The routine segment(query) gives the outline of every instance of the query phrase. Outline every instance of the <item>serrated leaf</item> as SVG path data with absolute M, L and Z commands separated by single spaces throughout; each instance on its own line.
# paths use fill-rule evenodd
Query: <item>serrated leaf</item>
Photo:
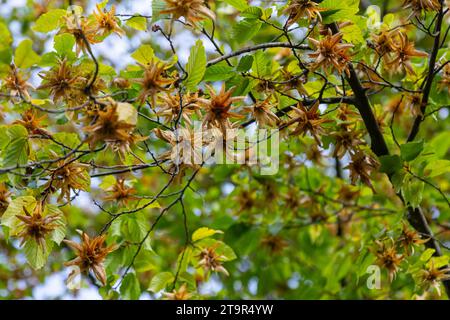
M 266 76 L 270 73 L 270 66 L 271 62 L 263 51 L 259 51 L 254 54 L 254 58 L 252 66 L 252 70 L 258 77 L 262 78 Z
M 45 264 L 48 258 L 51 248 L 51 243 L 47 242 L 46 245 L 47 246 L 45 249 L 34 240 L 30 240 L 25 242 L 23 249 L 28 262 L 32 268 L 36 270 L 42 268 Z
M 62 9 L 52 9 L 45 13 L 40 16 L 33 27 L 32 26 L 32 30 L 38 32 L 47 33 L 59 27 L 60 23 L 62 17 L 66 15 L 67 11 Z
M 198 229 L 194 231 L 194 232 L 192 235 L 192 241 L 194 242 L 211 236 L 215 234 L 223 234 L 223 231 L 219 230 L 211 229 L 207 227 L 202 227 Z
M 44 217 L 48 215 L 58 215 L 59 219 L 55 220 L 54 223 L 58 226 L 52 231 L 50 239 L 58 245 L 60 244 L 65 237 L 66 233 L 66 221 L 64 216 L 62 212 L 57 206 L 51 204 L 47 204 L 46 203 L 45 208 L 43 213 Z
M 203 79 L 203 81 L 209 82 L 212 81 L 220 81 L 229 79 L 234 76 L 233 75 L 233 68 L 229 66 L 225 63 L 219 63 L 206 68 L 206 70 Z
M 153 0 L 152 3 L 152 18 L 151 22 L 153 23 L 159 20 L 165 18 L 170 16 L 167 14 L 161 14 L 160 12 L 166 9 L 166 2 L 163 0 Z
M 232 29 L 232 34 L 233 38 L 237 40 L 238 43 L 242 43 L 251 40 L 259 31 L 262 25 L 262 22 L 258 20 L 245 18 L 247 19 L 240 20 L 236 25 L 235 23 Z
M 19 125 L 14 125 L 7 130 L 10 141 L 2 153 L 3 157 L 3 165 L 7 167 L 12 166 L 21 165 L 25 165 L 28 160 L 29 149 L 28 138 L 28 132 L 23 126 Z
M 196 91 L 198 83 L 202 80 L 205 73 L 206 67 L 206 54 L 205 49 L 201 40 L 197 40 L 195 46 L 191 48 L 190 55 L 186 67 L 186 71 L 188 75 L 184 83 L 187 89 L 191 91 Z
M 148 290 L 155 293 L 159 292 L 165 289 L 167 285 L 173 281 L 174 277 L 172 273 L 170 272 L 163 272 L 156 274 L 152 279 Z
M 355 44 L 361 44 L 365 42 L 361 28 L 356 24 L 352 24 L 340 29 L 343 34 L 343 39 L 347 42 Z

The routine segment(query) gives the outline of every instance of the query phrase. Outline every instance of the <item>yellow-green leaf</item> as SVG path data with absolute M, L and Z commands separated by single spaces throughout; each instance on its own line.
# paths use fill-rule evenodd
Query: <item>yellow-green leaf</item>
M 206 56 L 205 49 L 201 40 L 198 40 L 195 45 L 195 46 L 191 48 L 190 55 L 186 67 L 186 71 L 188 75 L 185 81 L 185 85 L 187 89 L 191 91 L 195 91 L 199 82 L 201 81 L 205 73 L 206 67 Z
M 36 199 L 31 196 L 22 196 L 16 198 L 12 200 L 1 218 L 1 225 L 7 226 L 10 230 L 10 235 L 16 235 L 18 231 L 17 228 L 20 222 L 20 220 L 15 216 L 24 214 L 24 206 L 28 212 L 32 212 L 36 205 Z
M 155 58 L 154 51 L 150 45 L 141 45 L 136 51 L 131 54 L 131 57 L 135 59 L 138 62 L 142 64 L 146 64 L 153 60 Z
M 36 22 L 32 29 L 37 32 L 47 33 L 59 27 L 60 23 L 62 17 L 66 15 L 67 11 L 62 9 L 53 9 L 41 15 Z
M 19 68 L 24 68 L 22 69 L 28 68 L 32 66 L 40 61 L 40 58 L 38 54 L 33 50 L 32 45 L 32 41 L 29 39 L 24 39 L 18 46 L 15 52 L 14 57 L 14 61 L 15 65 Z
M 144 17 L 140 16 L 136 16 L 131 18 L 126 21 L 126 25 L 134 29 L 141 31 L 145 31 L 147 28 L 147 19 Z
M 12 42 L 12 36 L 6 24 L 0 21 L 0 40 L 1 38 L 0 45 L 0 51 L 9 47 Z
M 206 227 L 202 227 L 198 229 L 192 234 L 192 241 L 194 242 L 211 236 L 218 233 L 222 234 L 224 232 L 220 230 L 211 229 Z
M 148 290 L 155 293 L 159 292 L 164 289 L 168 284 L 174 280 L 174 275 L 170 272 L 163 272 L 156 274 L 152 279 L 149 287 Z

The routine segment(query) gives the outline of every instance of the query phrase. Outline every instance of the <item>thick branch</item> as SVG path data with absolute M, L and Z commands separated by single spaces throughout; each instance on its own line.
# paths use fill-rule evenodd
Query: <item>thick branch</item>
M 353 91 L 355 96 L 355 104 L 361 114 L 367 130 L 371 138 L 371 148 L 377 156 L 389 155 L 389 150 L 377 122 L 370 105 L 370 103 L 365 91 L 360 82 L 352 65 L 349 65 L 349 70 L 350 76 L 347 76 L 347 80 Z M 407 218 L 409 223 L 419 232 L 424 235 L 429 237 L 431 239 L 426 244 L 426 246 L 435 250 L 435 255 L 440 256 L 442 255 L 440 247 L 438 242 L 434 240 L 432 231 L 421 209 L 417 208 L 415 209 L 408 205 L 408 214 Z M 450 299 L 450 280 L 445 280 L 443 283 L 448 296 Z M 333 33 L 340 32 L 336 23 L 330 25 Z M 397 196 L 405 203 L 402 195 L 398 192 Z M 434 63 L 432 68 L 434 71 Z M 432 82 L 432 80 L 427 81 Z
M 355 96 L 354 101 L 355 101 L 355 105 L 359 111 L 364 122 L 371 139 L 371 146 L 372 150 L 377 156 L 381 156 L 389 154 L 389 150 L 379 127 L 376 119 L 373 112 L 368 98 L 365 90 L 362 86 L 360 82 L 352 65 L 348 65 L 350 76 L 346 76 L 347 80 L 351 87 L 353 91 Z M 338 28 L 336 24 L 332 24 L 331 27 L 333 34 L 339 32 Z

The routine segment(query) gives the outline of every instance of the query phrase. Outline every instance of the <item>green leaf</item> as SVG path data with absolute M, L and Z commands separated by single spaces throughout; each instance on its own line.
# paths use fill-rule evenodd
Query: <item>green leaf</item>
M 380 170 L 380 171 L 389 175 L 393 174 L 398 171 L 402 169 L 402 162 L 401 158 L 397 155 L 384 155 L 386 156 L 381 156 L 379 157 L 381 165 Z
M 145 65 L 146 64 L 152 61 L 155 57 L 153 48 L 149 45 L 145 44 L 145 45 L 140 46 L 136 51 L 131 54 L 131 57 L 135 59 L 138 62 Z
M 24 247 L 24 252 L 28 262 L 32 268 L 36 270 L 42 268 L 45 264 L 48 258 L 49 252 L 50 254 L 51 244 L 49 243 L 46 244 L 46 248 L 44 248 L 35 241 L 34 240 L 30 240 L 25 242 Z
M 36 205 L 36 199 L 31 196 L 20 196 L 11 201 L 1 218 L 1 224 L 10 228 L 11 235 L 16 235 L 18 231 L 17 228 L 21 221 L 15 216 L 20 215 L 24 215 L 24 206 L 28 212 L 32 212 Z
M 125 24 L 130 27 L 137 30 L 141 31 L 145 31 L 147 28 L 147 19 L 144 17 L 139 16 L 135 16 L 127 20 Z
M 359 10 L 359 6 L 360 0 L 325 0 L 320 3 L 319 7 L 322 9 L 325 9 L 325 11 L 321 13 L 323 19 L 322 23 L 327 24 L 343 20 L 352 20 Z
M 421 204 L 423 196 L 424 185 L 423 181 L 418 180 L 411 176 L 410 176 L 405 179 L 401 191 L 403 196 L 405 200 L 411 207 L 416 208 Z
M 199 82 L 201 81 L 205 73 L 206 67 L 206 56 L 205 49 L 201 40 L 197 40 L 195 46 L 191 48 L 190 55 L 186 67 L 186 71 L 188 75 L 185 81 L 185 85 L 187 89 L 191 91 L 195 91 Z
M 62 56 L 67 56 L 74 52 L 72 51 L 75 44 L 75 39 L 73 35 L 69 34 L 59 34 L 61 35 L 56 35 L 54 39 L 54 48 L 59 55 Z
M 32 213 L 36 206 L 37 202 L 35 198 L 31 196 L 22 196 L 18 197 L 11 201 L 7 209 L 4 213 L 1 219 L 1 224 L 10 228 L 10 234 L 13 236 L 17 235 L 22 229 L 21 225 L 21 221 L 17 217 L 17 215 L 25 215 L 24 208 L 26 208 L 27 212 Z M 57 215 L 58 219 L 53 222 L 58 226 L 53 230 L 49 238 L 49 239 L 59 245 L 64 238 L 66 233 L 66 222 L 64 216 L 62 212 L 57 206 L 50 204 L 46 204 L 42 214 L 44 217 L 50 215 Z
M 225 257 L 227 262 L 228 261 L 235 260 L 237 257 L 233 249 L 226 244 L 220 241 L 219 240 L 220 245 L 218 246 L 216 250 L 217 254 L 221 255 Z
M 179 272 L 182 273 L 186 271 L 189 264 L 191 260 L 193 253 L 193 248 L 192 246 L 188 246 L 183 249 L 183 250 L 178 256 L 177 260 L 177 264 L 179 267 Z
M 141 250 L 135 260 L 134 267 L 137 272 L 143 272 L 154 269 L 155 267 L 154 262 L 156 261 L 157 255 L 152 251 L 145 250 Z
M 258 7 L 248 7 L 248 8 L 244 10 L 241 14 L 242 17 L 246 18 L 255 19 L 260 19 L 258 18 L 262 17 L 263 13 L 262 9 Z
M 434 267 L 437 268 L 443 268 L 447 267 L 448 263 L 450 259 L 450 257 L 445 255 L 437 257 L 432 257 L 430 263 L 432 262 Z
M 47 52 L 49 53 L 44 53 L 41 57 L 41 59 L 39 65 L 39 66 L 44 67 L 51 67 L 55 66 L 58 62 L 58 60 L 59 58 L 57 53 L 55 52 Z
M 173 282 L 174 278 L 173 274 L 170 272 L 163 272 L 156 274 L 152 279 L 149 287 L 148 290 L 155 293 L 159 292 L 165 289 L 168 284 L 172 282 Z
M 6 65 L 8 65 L 11 63 L 12 59 L 12 49 L 8 47 L 9 48 L 4 49 L 0 49 L 0 75 L 4 74 L 6 70 Z M 1 64 L 4 64 L 2 67 Z M 1 48 L 1 43 L 0 46 Z
M 249 77 L 244 77 L 239 75 L 235 75 L 234 77 L 227 81 L 227 86 L 230 87 L 236 87 L 235 91 L 232 93 L 236 96 L 245 96 L 258 82 L 258 80 L 253 79 L 249 79 Z
M 54 224 L 58 226 L 52 231 L 50 239 L 58 245 L 60 245 L 60 244 L 65 237 L 66 233 L 66 221 L 63 212 L 55 205 L 51 204 L 47 204 L 45 205 L 44 214 L 43 212 L 44 217 L 48 215 L 58 215 L 59 219 L 55 220 Z
M 240 60 L 238 65 L 236 69 L 236 71 L 241 72 L 247 72 L 252 66 L 254 58 L 250 55 L 244 55 Z
M 340 29 L 343 34 L 343 39 L 347 42 L 357 44 L 361 44 L 365 42 L 361 28 L 356 24 L 352 24 Z
M 102 190 L 106 190 L 110 188 L 114 185 L 116 184 L 116 178 L 114 176 L 110 175 L 108 176 L 106 176 L 99 185 L 99 186 Z
M 247 18 L 240 21 L 236 24 L 235 23 L 232 29 L 232 34 L 233 38 L 237 40 L 238 43 L 242 43 L 251 40 L 259 31 L 262 25 L 262 22 L 258 20 L 254 19 L 249 19 Z
M 53 135 L 54 140 L 68 147 L 73 149 L 80 145 L 80 140 L 78 136 L 79 135 L 75 133 L 63 132 L 58 132 L 54 134 Z M 62 147 L 60 146 L 58 145 L 58 147 Z
M 248 4 L 246 0 L 225 0 L 223 1 L 230 5 L 234 7 L 240 11 L 243 11 L 247 9 L 248 8 Z
M 258 77 L 262 78 L 270 74 L 271 64 L 271 62 L 263 51 L 259 51 L 254 54 L 254 60 L 252 66 L 252 70 L 256 75 Z
M 13 125 L 7 129 L 7 134 L 11 141 L 12 140 L 23 138 L 25 139 L 28 137 L 28 133 L 25 127 L 21 125 Z
M 4 22 L 0 21 L 0 40 L 1 38 L 0 45 L 0 51 L 6 50 L 4 49 L 9 49 L 13 39 L 11 34 L 7 26 Z
M 160 19 L 166 18 L 170 16 L 167 14 L 161 14 L 160 12 L 166 9 L 166 2 L 163 0 L 153 0 L 152 3 L 152 19 L 151 21 L 152 23 L 157 21 Z
M 434 177 L 450 172 L 450 160 L 434 160 L 427 164 L 425 168 L 425 174 L 430 178 Z
M 115 69 L 111 66 L 101 63 L 99 63 L 99 74 L 102 75 L 113 77 L 117 74 L 116 73 Z
M 135 300 L 139 299 L 141 292 L 139 282 L 135 274 L 130 272 L 123 279 L 122 283 L 120 287 L 120 292 L 124 299 L 129 300 Z
M 434 153 L 437 158 L 444 158 L 444 157 L 450 148 L 450 132 L 446 131 L 448 132 L 442 132 L 436 135 L 432 138 L 430 142 L 428 142 L 425 148 L 425 153 Z
M 20 43 L 16 49 L 14 56 L 14 62 L 17 67 L 25 69 L 30 67 L 35 64 L 37 64 L 40 60 L 40 58 L 38 54 L 33 50 L 32 45 L 32 41 L 29 39 L 25 39 Z
M 129 215 L 123 218 L 125 222 L 126 228 L 127 226 L 126 233 L 126 238 L 133 242 L 138 242 L 142 241 L 147 234 L 148 230 L 148 221 L 144 213 L 140 212 L 133 215 Z M 151 245 L 151 240 L 148 236 L 143 245 L 143 249 L 148 250 L 152 250 Z
M 392 183 L 396 192 L 400 192 L 402 185 L 403 187 L 403 182 L 406 174 L 405 170 L 399 170 L 392 175 L 391 178 Z
M 400 146 L 402 159 L 406 161 L 412 161 L 423 151 L 424 145 L 423 139 L 422 141 L 412 142 L 407 143 Z
M 194 232 L 192 235 L 192 241 L 194 242 L 211 236 L 215 234 L 223 234 L 223 231 L 219 230 L 211 229 L 206 227 L 202 227 L 198 229 L 194 231 Z
M 429 249 L 427 249 L 421 254 L 420 259 L 421 261 L 425 262 L 429 260 L 433 255 L 435 251 L 435 249 L 427 248 Z
M 28 140 L 28 135 L 27 131 L 23 126 L 19 125 L 14 125 L 8 129 L 7 133 L 10 138 L 10 142 L 2 153 L 4 157 L 3 160 L 3 165 L 6 167 L 10 167 L 18 165 L 25 165 L 28 160 L 29 147 Z
M 213 81 L 218 81 L 230 79 L 233 75 L 233 68 L 229 66 L 224 62 L 223 63 L 219 63 L 215 65 L 213 65 L 207 68 L 204 75 L 203 80 L 208 82 Z
M 62 17 L 66 15 L 66 10 L 60 9 L 53 9 L 41 15 L 38 19 L 35 24 L 32 28 L 32 30 L 38 32 L 47 33 L 59 27 L 60 23 Z
M 212 238 L 205 238 L 201 240 L 200 240 L 196 243 L 198 247 L 202 248 L 213 247 L 215 248 L 216 255 L 220 255 L 224 257 L 224 261 L 230 261 L 236 259 L 237 257 L 233 249 L 223 242 Z

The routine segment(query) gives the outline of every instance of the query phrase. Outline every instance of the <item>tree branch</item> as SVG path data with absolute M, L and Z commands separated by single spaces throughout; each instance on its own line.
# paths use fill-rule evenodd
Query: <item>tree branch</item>
M 220 62 L 236 56 L 242 55 L 242 54 L 263 49 L 272 48 L 287 48 L 307 50 L 310 49 L 308 45 L 303 44 L 295 45 L 291 45 L 290 43 L 280 42 L 268 42 L 270 43 L 265 43 L 249 47 L 243 48 L 239 50 L 235 51 L 212 60 L 207 63 L 207 67 L 211 66 Z
M 389 150 L 371 108 L 369 100 L 364 89 L 361 84 L 352 65 L 348 65 L 350 76 L 346 77 L 355 95 L 355 104 L 361 115 L 365 124 L 367 130 L 371 138 L 371 149 L 378 157 L 386 155 L 389 155 Z M 431 229 L 421 209 L 408 206 L 408 213 L 407 218 L 409 223 L 419 232 L 431 238 L 426 244 L 427 247 L 435 250 L 435 256 L 441 256 L 442 254 L 439 243 L 435 240 Z M 445 280 L 443 283 L 448 296 L 450 299 L 450 280 Z M 330 24 L 330 26 L 333 33 L 338 33 L 339 29 L 336 23 Z M 405 200 L 401 194 L 397 192 L 397 195 L 405 205 Z M 442 23 L 442 19 L 440 19 L 437 24 Z M 432 65 L 432 70 L 434 70 L 434 62 Z M 426 82 L 432 82 L 432 79 Z M 439 38 L 437 42 L 439 43 Z
M 426 108 L 428 104 L 433 82 L 435 75 L 435 69 L 437 58 L 438 53 L 441 46 L 441 30 L 443 22 L 444 15 L 443 6 L 443 0 L 440 0 L 441 8 L 438 16 L 433 34 L 435 35 L 434 43 L 432 51 L 429 62 L 428 75 L 424 81 L 423 85 L 423 95 L 421 105 L 421 113 L 415 119 L 411 130 L 406 141 L 410 142 L 414 140 L 418 133 L 422 122 L 425 118 L 424 116 Z

